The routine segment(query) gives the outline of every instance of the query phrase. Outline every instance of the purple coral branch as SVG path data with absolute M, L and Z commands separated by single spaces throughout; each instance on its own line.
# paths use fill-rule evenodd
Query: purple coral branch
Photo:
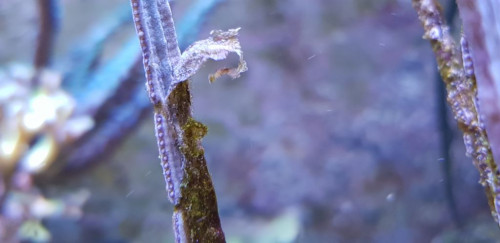
M 471 59 L 475 67 L 474 71 L 477 79 L 478 95 L 478 99 L 481 105 L 481 113 L 483 116 L 486 130 L 490 136 L 489 139 L 494 157 L 496 161 L 500 161 L 500 50 L 500 18 L 500 2 L 495 0 L 486 0 L 482 1 L 470 0 L 458 0 L 460 15 L 463 21 L 463 29 L 470 44 L 471 54 Z
M 492 214 L 495 220 L 499 223 L 500 209 L 500 188 L 498 168 L 493 156 L 489 138 L 479 112 L 479 103 L 477 99 L 478 95 L 476 81 L 472 64 L 470 61 L 466 39 L 462 39 L 463 57 L 449 32 L 449 28 L 442 17 L 441 9 L 436 0 L 413 0 L 413 5 L 424 28 L 425 33 L 424 38 L 429 40 L 436 56 L 440 73 L 446 86 L 447 94 L 447 100 L 453 113 L 454 117 L 463 133 L 464 141 L 468 156 L 472 157 L 474 164 L 480 173 L 480 183 L 485 187 L 488 200 Z M 483 104 L 481 101 L 481 109 L 483 109 Z
M 59 26 L 59 20 L 58 16 L 59 2 L 58 0 L 38 0 L 38 6 L 40 18 L 40 29 L 34 62 L 35 67 L 42 68 L 48 65 L 51 57 L 56 32 Z
M 165 0 L 131 0 L 134 21 L 142 50 L 147 89 L 150 100 L 154 107 L 154 115 L 155 129 L 161 164 L 166 185 L 167 196 L 174 205 L 174 213 L 173 217 L 175 237 L 177 242 L 225 242 L 225 237 L 220 224 L 215 193 L 200 142 L 206 131 L 206 127 L 191 118 L 191 98 L 188 82 L 174 82 L 174 73 L 173 69 L 179 61 L 180 53 L 169 3 Z

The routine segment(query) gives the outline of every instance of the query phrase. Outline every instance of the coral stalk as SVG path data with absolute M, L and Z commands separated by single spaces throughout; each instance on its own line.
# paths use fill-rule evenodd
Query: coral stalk
M 200 141 L 207 131 L 207 127 L 191 118 L 191 97 L 187 80 L 199 67 L 207 59 L 221 60 L 230 52 L 234 52 L 242 56 L 239 43 L 236 38 L 238 30 L 231 30 L 227 32 L 215 31 L 212 38 L 207 40 L 196 42 L 181 55 L 177 40 L 171 9 L 168 0 L 131 0 L 134 21 L 142 50 L 146 81 L 146 86 L 150 100 L 154 107 L 154 114 L 155 130 L 166 187 L 168 199 L 174 204 L 174 230 L 177 242 L 225 242 L 224 234 L 220 225 L 216 197 Z M 237 77 L 239 73 L 246 70 L 246 65 L 241 57 L 239 67 L 235 69 L 225 69 L 230 76 Z
M 457 2 L 463 23 L 463 30 L 470 45 L 471 52 L 470 59 L 474 64 L 474 71 L 477 78 L 478 99 L 481 106 L 481 112 L 484 119 L 486 130 L 490 135 L 489 140 L 491 144 L 493 155 L 496 161 L 500 161 L 500 67 L 500 2 L 496 0 L 483 0 L 479 1 L 473 0 L 458 0 Z
M 42 68 L 48 65 L 51 57 L 56 32 L 59 26 L 59 20 L 58 16 L 59 6 L 59 0 L 38 0 L 38 7 L 40 15 L 40 32 L 38 37 L 38 41 L 36 51 L 34 63 L 36 68 Z
M 468 57 L 469 53 L 466 39 L 462 38 L 461 44 L 462 48 L 462 55 L 449 32 L 449 28 L 443 19 L 440 6 L 435 0 L 413 0 L 413 6 L 416 10 L 425 32 L 424 38 L 430 41 L 432 47 L 436 57 L 440 73 L 446 86 L 447 94 L 447 100 L 453 113 L 454 117 L 463 133 L 464 141 L 468 157 L 472 157 L 475 167 L 479 170 L 480 176 L 480 182 L 485 188 L 492 214 L 495 220 L 499 223 L 500 207 L 500 189 L 497 166 L 494 160 L 492 152 L 485 127 L 481 119 L 477 99 L 477 91 L 476 80 L 472 63 Z

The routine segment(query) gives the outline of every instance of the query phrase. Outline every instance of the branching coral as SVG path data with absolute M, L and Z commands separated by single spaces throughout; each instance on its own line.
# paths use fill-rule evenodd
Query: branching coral
M 500 59 L 500 2 L 496 0 L 485 0 L 481 1 L 469 0 L 457 0 L 457 2 L 462 20 L 464 32 L 470 45 L 471 53 L 470 57 L 474 64 L 475 75 L 477 79 L 478 100 L 481 105 L 481 114 L 484 120 L 486 130 L 488 133 L 493 155 L 496 161 L 500 161 Z
M 480 182 L 485 188 L 492 214 L 496 221 L 500 223 L 500 188 L 498 170 L 497 165 L 494 160 L 486 130 L 480 116 L 476 81 L 473 64 L 470 55 L 466 37 L 462 37 L 461 43 L 462 51 L 460 51 L 449 32 L 449 28 L 444 21 L 440 7 L 435 0 L 413 0 L 413 5 L 417 12 L 425 31 L 424 38 L 429 40 L 431 44 L 437 60 L 440 73 L 446 86 L 447 94 L 447 100 L 459 127 L 464 133 L 464 141 L 468 157 L 472 157 L 474 164 L 479 171 L 480 175 Z
M 200 141 L 205 134 L 207 129 L 204 125 L 194 120 L 191 116 L 191 101 L 188 78 L 195 73 L 202 63 L 208 59 L 220 60 L 226 57 L 229 52 L 236 52 L 240 57 L 240 65 L 235 69 L 221 69 L 210 79 L 211 81 L 222 74 L 227 74 L 233 77 L 238 77 L 240 72 L 246 71 L 246 65 L 243 59 L 240 45 L 237 39 L 238 29 L 223 31 L 214 31 L 210 39 L 197 42 L 191 46 L 181 55 L 178 44 L 169 2 L 165 0 L 148 1 L 144 0 L 131 0 L 133 11 L 133 16 L 143 55 L 143 62 L 146 75 L 146 85 L 151 103 L 154 105 L 154 119 L 160 158 L 167 189 L 168 197 L 175 207 L 173 217 L 176 242 L 224 242 L 225 238 L 220 224 L 215 193 L 207 167 Z

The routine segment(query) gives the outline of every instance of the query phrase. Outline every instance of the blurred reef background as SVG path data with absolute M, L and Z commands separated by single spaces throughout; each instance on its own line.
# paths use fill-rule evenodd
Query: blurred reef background
M 222 225 L 229 242 L 497 242 L 500 232 L 491 216 L 483 189 L 478 183 L 478 173 L 465 153 L 462 137 L 451 117 L 446 117 L 441 110 L 435 59 L 428 42 L 422 39 L 423 30 L 409 1 L 397 0 L 251 0 L 221 0 L 205 14 L 201 25 L 188 29 L 181 48 L 198 39 L 206 38 L 211 30 L 241 27 L 240 39 L 249 70 L 238 79 L 223 78 L 212 84 L 208 83 L 207 75 L 222 65 L 234 65 L 238 60 L 236 55 L 223 63 L 209 62 L 192 80 L 194 117 L 208 126 L 209 132 L 202 141 L 217 195 Z M 47 66 L 62 83 L 60 87 L 73 97 L 75 103 L 67 122 L 94 114 L 94 123 L 107 119 L 111 128 L 126 119 L 131 125 L 120 127 L 111 135 L 99 131 L 82 143 L 98 144 L 103 136 L 117 136 L 117 140 L 109 141 L 102 151 L 92 150 L 86 159 L 70 159 L 74 147 L 60 145 L 60 160 L 75 161 L 73 165 L 58 165 L 43 176 L 34 175 L 33 183 L 43 198 L 58 198 L 67 207 L 63 213 L 41 214 L 39 222 L 52 242 L 173 242 L 172 207 L 166 196 L 154 133 L 151 110 L 142 107 L 149 107 L 141 73 L 130 73 L 139 51 L 138 44 L 127 40 L 136 39 L 128 0 L 62 0 L 52 60 Z M 0 95 L 8 77 L 15 80 L 34 75 L 31 67 L 36 46 L 39 21 L 36 1 L 1 0 L 0 7 L 0 75 Z M 107 109 L 101 110 L 110 95 L 103 91 L 123 77 L 129 78 L 126 94 Z M 203 1 L 178 0 L 173 2 L 173 13 L 180 32 L 181 19 Z M 446 160 L 441 123 L 445 119 L 452 129 L 450 157 Z M 93 126 L 83 121 L 69 131 L 73 135 Z M 83 66 L 80 59 L 97 50 L 94 60 Z M 35 137 L 29 146 L 44 140 Z M 3 214 L 7 214 L 11 208 L 3 206 Z M 76 85 L 67 80 L 81 80 Z M 134 106 L 126 102 L 136 99 Z M 131 131 L 130 136 L 118 136 Z

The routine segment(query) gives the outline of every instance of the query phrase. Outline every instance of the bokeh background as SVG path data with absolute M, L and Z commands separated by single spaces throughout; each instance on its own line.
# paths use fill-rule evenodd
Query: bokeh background
M 445 161 L 442 140 L 440 102 L 435 60 L 429 44 L 421 38 L 423 31 L 409 0 L 250 0 L 224 0 L 208 14 L 199 33 L 199 39 L 206 38 L 211 30 L 241 27 L 240 38 L 249 70 L 238 79 L 223 78 L 212 84 L 207 81 L 207 75 L 223 65 L 236 65 L 236 55 L 221 63 L 209 62 L 192 80 L 194 117 L 208 126 L 209 130 L 203 144 L 217 194 L 222 225 L 229 242 L 498 242 L 500 232 L 491 216 L 482 187 L 478 183 L 478 173 L 465 153 L 461 135 L 451 117 L 445 117 L 454 131 L 450 161 Z M 83 188 L 91 193 L 83 208 L 83 215 L 79 220 L 59 218 L 43 220 L 54 242 L 173 242 L 171 223 L 172 205 L 168 202 L 158 158 L 151 114 L 136 129 L 111 156 L 80 171 L 39 185 L 48 197 L 59 197 Z M 38 20 L 35 1 L 0 0 L 0 67 L 15 63 L 31 63 L 35 47 Z M 57 36 L 54 60 L 62 59 L 91 27 L 120 7 L 129 4 L 127 0 L 63 0 L 61 32 Z M 134 26 L 130 23 L 106 46 L 105 53 L 113 53 L 120 41 L 134 34 Z M 173 3 L 174 17 L 179 20 L 195 1 L 178 0 Z M 454 194 L 446 193 L 447 184 Z M 451 164 L 449 172 L 442 169 Z

